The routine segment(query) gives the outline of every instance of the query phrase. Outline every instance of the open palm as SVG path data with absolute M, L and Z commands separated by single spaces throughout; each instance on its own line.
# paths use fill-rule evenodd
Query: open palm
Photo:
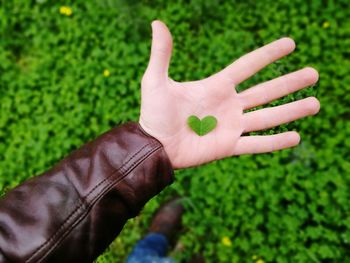
M 235 86 L 248 78 L 267 65 L 292 52 L 295 47 L 294 40 L 287 38 L 282 38 L 250 53 L 240 58 L 219 72 L 203 80 L 180 83 L 168 78 L 168 70 L 172 49 L 172 37 L 164 23 L 155 20 L 152 24 L 153 35 L 152 48 L 150 62 L 142 80 L 142 94 L 140 124 L 143 129 L 162 143 L 174 168 L 183 168 L 201 164 L 231 156 L 240 154 L 269 152 L 294 146 L 301 140 L 297 132 L 287 132 L 275 135 L 261 136 L 242 136 L 244 133 L 266 129 L 310 115 L 316 114 L 319 110 L 319 103 L 316 98 L 311 97 L 280 106 L 258 110 L 246 113 L 243 111 L 267 103 L 298 90 L 316 83 L 318 79 L 318 72 L 311 68 L 306 68 L 255 86 L 240 93 L 236 93 Z M 214 130 L 203 136 L 198 136 L 187 124 L 187 120 L 190 115 L 194 115 L 201 119 L 209 114 L 217 119 L 217 125 Z

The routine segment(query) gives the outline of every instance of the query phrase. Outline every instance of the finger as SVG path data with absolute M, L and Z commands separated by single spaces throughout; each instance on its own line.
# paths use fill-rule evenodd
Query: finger
M 265 153 L 283 149 L 293 147 L 299 144 L 300 140 L 300 135 L 296 132 L 287 132 L 279 134 L 274 135 L 258 136 L 243 136 L 239 139 L 237 143 L 234 151 L 234 155 L 249 154 Z
M 243 106 L 244 110 L 245 110 L 268 103 L 272 101 L 314 84 L 318 81 L 318 73 L 315 69 L 308 67 L 272 80 L 266 82 L 253 87 L 246 90 L 242 92 L 238 95 L 241 99 Z
M 232 84 L 238 84 L 245 80 L 266 66 L 275 61 L 283 57 L 292 52 L 295 48 L 295 42 L 290 38 L 282 38 L 258 49 L 247 54 L 241 57 L 230 65 L 217 74 L 222 77 L 228 79 L 234 83 Z
M 167 76 L 172 50 L 172 37 L 166 25 L 162 22 L 157 20 L 152 22 L 152 41 L 151 54 L 149 64 L 147 70 L 151 75 L 154 78 Z
M 263 130 L 296 120 L 307 116 L 316 114 L 320 108 L 320 104 L 318 100 L 314 97 L 310 97 L 305 99 L 304 99 L 283 105 L 259 110 L 246 113 L 243 116 L 243 120 L 244 132 L 247 132 Z

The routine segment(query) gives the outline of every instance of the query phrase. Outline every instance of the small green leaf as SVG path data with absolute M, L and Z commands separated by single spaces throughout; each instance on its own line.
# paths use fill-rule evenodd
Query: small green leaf
M 197 117 L 193 115 L 192 114 L 189 118 L 188 116 L 187 122 L 190 128 L 196 133 L 200 136 L 203 136 L 207 134 L 212 131 L 216 127 L 217 123 L 217 119 L 213 116 L 207 116 L 205 117 L 201 120 Z

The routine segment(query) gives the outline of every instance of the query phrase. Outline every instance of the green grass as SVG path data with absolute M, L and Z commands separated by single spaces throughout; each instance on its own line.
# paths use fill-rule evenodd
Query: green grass
M 350 262 L 350 121 L 350 4 L 348 0 L 328 1 L 263 1 L 177 0 L 172 1 L 74 0 L 60 1 L 46 0 L 0 0 L 0 189 L 4 192 L 30 177 L 43 172 L 74 149 L 115 125 L 132 120 L 137 122 L 140 105 L 140 80 L 147 64 L 150 46 L 150 22 L 157 18 L 166 22 L 174 35 L 174 51 L 169 75 L 176 80 L 191 80 L 205 77 L 217 71 L 244 53 L 283 36 L 290 36 L 297 42 L 297 49 L 292 55 L 268 67 L 238 88 L 242 90 L 254 84 L 306 66 L 313 66 L 320 71 L 319 85 L 280 100 L 272 105 L 280 104 L 314 94 L 320 99 L 322 107 L 317 117 L 310 118 L 277 128 L 272 131 L 299 130 L 303 140 L 299 147 L 270 154 L 235 157 L 196 168 L 177 172 L 175 183 L 147 204 L 140 216 L 128 222 L 122 233 L 98 262 L 122 262 L 134 244 L 147 230 L 152 214 L 162 201 L 175 194 L 183 195 L 186 208 L 183 230 L 179 242 L 181 248 L 173 255 L 179 259 L 187 259 L 196 253 L 203 253 L 208 262 L 256 262 L 258 258 L 268 262 Z M 60 6 L 70 6 L 73 12 L 70 17 L 60 13 Z M 222 237 L 229 237 L 232 246 L 224 246 Z M 111 72 L 109 78 L 103 75 L 105 68 Z

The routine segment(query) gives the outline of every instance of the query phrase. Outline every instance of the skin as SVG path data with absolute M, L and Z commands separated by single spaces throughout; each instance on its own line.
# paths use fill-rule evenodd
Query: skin
M 166 25 L 160 21 L 153 21 L 152 26 L 152 44 L 150 61 L 142 80 L 142 90 L 141 113 L 139 122 L 141 126 L 147 133 L 156 138 L 162 143 L 174 169 L 185 168 L 202 164 L 227 157 L 244 154 L 266 153 L 295 146 L 301 141 L 298 133 L 293 131 L 274 135 L 260 136 L 246 136 L 245 133 L 267 129 L 311 115 L 316 114 L 320 108 L 319 102 L 314 96 L 280 106 L 262 109 L 246 113 L 243 111 L 265 104 L 316 83 L 318 79 L 318 74 L 316 70 L 308 67 L 260 84 L 238 93 L 234 88 L 239 84 L 253 75 L 266 66 L 294 51 L 295 47 L 294 41 L 288 37 L 277 40 L 243 56 L 219 72 L 205 79 L 187 82 L 177 82 L 168 77 L 168 71 L 172 50 L 172 37 Z M 208 115 L 216 116 L 218 122 L 216 129 L 204 136 L 199 136 L 190 129 L 187 124 L 187 118 L 191 115 L 195 115 L 201 119 Z

